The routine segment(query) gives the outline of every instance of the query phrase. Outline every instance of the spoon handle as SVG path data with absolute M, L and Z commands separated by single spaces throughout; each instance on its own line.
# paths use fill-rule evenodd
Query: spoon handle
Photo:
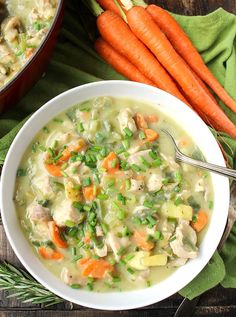
M 189 164 L 193 166 L 201 168 L 215 173 L 219 174 L 223 176 L 229 177 L 235 180 L 236 180 L 236 170 L 231 169 L 229 168 L 223 167 L 213 164 L 197 160 L 191 158 L 178 152 L 176 152 L 176 159 L 181 162 Z

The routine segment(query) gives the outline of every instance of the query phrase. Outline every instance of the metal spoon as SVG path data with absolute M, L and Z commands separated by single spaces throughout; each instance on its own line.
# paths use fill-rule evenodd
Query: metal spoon
M 169 136 L 173 143 L 175 148 L 175 160 L 200 168 L 219 174 L 223 176 L 229 177 L 235 180 L 236 180 L 236 170 L 231 169 L 229 168 L 223 167 L 213 164 L 194 159 L 182 153 L 179 149 L 173 137 L 167 130 L 163 129 L 161 129 L 165 134 Z

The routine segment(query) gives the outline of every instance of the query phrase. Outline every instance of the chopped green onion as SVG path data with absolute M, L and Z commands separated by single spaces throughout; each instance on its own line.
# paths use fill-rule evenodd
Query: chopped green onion
M 174 204 L 177 206 L 178 206 L 183 203 L 183 200 L 179 197 L 175 200 Z
M 153 204 L 151 201 L 145 200 L 143 204 L 143 206 L 147 207 L 148 208 L 153 208 L 154 205 Z
M 175 178 L 176 182 L 180 183 L 182 180 L 182 174 L 178 171 L 176 171 L 175 176 Z
M 128 150 L 130 146 L 130 141 L 127 139 L 126 139 L 122 142 L 125 149 L 126 150 Z
M 17 177 L 22 177 L 27 175 L 27 169 L 19 168 L 17 171 L 17 175 L 16 173 Z
M 151 282 L 149 280 L 147 281 L 146 282 L 147 287 L 150 287 L 151 286 Z
M 128 267 L 127 270 L 130 274 L 134 274 L 135 272 L 132 268 Z
M 176 240 L 176 236 L 172 236 L 169 240 L 169 242 L 171 242 L 175 240 Z
M 141 163 L 146 167 L 149 168 L 150 166 L 149 162 L 145 159 L 146 158 L 142 156 L 139 158 Z
M 97 197 L 99 200 L 106 200 L 110 197 L 106 194 L 98 194 Z
M 123 205 L 126 205 L 126 202 L 127 198 L 120 193 L 118 193 L 117 198 L 118 200 L 122 202 Z
M 63 123 L 63 120 L 60 118 L 54 118 L 53 121 L 57 123 Z
M 77 236 L 78 232 L 78 228 L 77 227 L 73 227 L 69 229 L 67 233 L 67 235 L 73 238 Z
M 117 218 L 120 220 L 123 220 L 125 218 L 126 214 L 124 210 L 123 209 L 119 209 L 121 210 L 118 210 L 117 214 Z
M 152 149 L 149 153 L 149 155 L 153 160 L 157 159 L 158 155 L 157 157 L 156 151 L 155 153 Z
M 82 210 L 84 206 L 79 202 L 75 201 L 73 201 L 72 206 L 80 211 Z
M 117 252 L 118 257 L 119 256 L 123 254 L 126 250 L 126 248 L 124 247 L 120 247 L 120 248 Z
M 127 127 L 125 128 L 123 129 L 125 130 L 123 130 L 126 136 L 128 137 L 132 137 L 133 136 L 133 132 Z
M 209 201 L 208 206 L 209 209 L 213 209 L 214 205 L 213 201 Z
M 137 164 L 133 164 L 132 163 L 131 168 L 134 172 L 140 172 L 141 170 L 141 169 Z
M 159 240 L 161 236 L 161 232 L 157 230 L 156 232 L 155 230 L 153 237 L 155 240 Z
M 113 159 L 115 160 L 112 160 L 111 164 L 111 168 L 115 168 L 118 162 L 118 159 Z
M 134 254 L 129 254 L 125 256 L 125 258 L 128 262 L 129 261 L 133 258 L 134 258 Z
M 90 186 L 92 182 L 90 177 L 87 178 L 82 181 L 82 185 L 85 187 Z
M 131 186 L 131 180 L 129 179 L 128 178 L 125 182 L 125 187 L 127 191 L 130 190 Z
M 162 163 L 162 161 L 159 157 L 154 160 L 153 161 L 151 165 L 153 166 L 151 167 L 159 167 Z
M 108 188 L 109 187 L 111 187 L 115 184 L 115 180 L 114 179 L 110 179 L 107 183 Z
M 146 135 L 145 135 L 144 131 L 141 131 L 139 134 L 139 138 L 142 140 L 146 139 Z
M 126 266 L 126 261 L 124 259 L 120 259 L 119 264 L 124 266 L 125 264 Z
M 113 276 L 112 278 L 112 282 L 116 283 L 121 282 L 121 278 L 118 276 Z
M 77 255 L 73 257 L 72 262 L 72 263 L 76 262 L 82 258 L 84 257 L 80 254 L 81 255 Z
M 74 222 L 70 220 L 66 220 L 65 223 L 66 226 L 70 228 L 75 227 L 75 223 Z
M 155 226 L 155 225 L 157 222 L 157 220 L 150 215 L 149 214 L 146 218 L 148 221 L 151 227 Z
M 71 252 L 72 256 L 76 256 L 77 251 L 76 247 L 72 247 L 71 250 Z
M 61 170 L 61 174 L 65 177 L 68 177 L 68 174 L 66 172 L 62 171 Z
M 101 227 L 103 232 L 104 232 L 105 236 L 109 231 L 109 228 L 107 224 L 103 223 L 101 223 Z
M 77 124 L 77 129 L 79 132 L 80 133 L 84 132 L 84 127 L 82 123 L 80 122 L 78 123 Z
M 73 289 L 80 289 L 81 287 L 81 285 L 79 284 L 72 284 L 69 286 Z
M 49 129 L 45 126 L 44 128 L 43 126 L 43 132 L 48 134 L 49 133 Z
M 133 219 L 135 224 L 137 225 L 141 225 L 142 224 L 142 220 L 138 217 L 134 217 L 134 219 Z
M 116 152 L 118 155 L 124 152 L 126 151 L 124 150 L 126 150 L 124 146 L 123 146 L 119 148 Z
M 192 222 L 195 223 L 198 221 L 198 217 L 197 214 L 194 214 L 192 218 Z

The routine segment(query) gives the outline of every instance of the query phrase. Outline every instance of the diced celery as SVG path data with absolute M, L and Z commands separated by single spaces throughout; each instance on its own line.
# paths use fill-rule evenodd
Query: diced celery
M 141 263 L 141 260 L 144 258 L 149 257 L 150 253 L 146 251 L 137 251 L 139 252 L 134 252 L 133 255 L 134 255 L 132 259 L 127 262 L 128 266 L 129 266 L 137 270 L 143 270 L 147 269 L 147 266 Z
M 181 204 L 177 206 L 171 201 L 169 201 L 164 204 L 163 203 L 162 209 L 161 211 L 164 216 L 171 218 L 176 218 L 183 219 L 191 221 L 192 219 L 193 213 L 193 209 L 191 206 L 187 205 Z
M 156 255 L 145 257 L 144 256 L 141 260 L 141 264 L 145 266 L 165 266 L 167 263 L 167 255 L 161 254 L 156 254 Z

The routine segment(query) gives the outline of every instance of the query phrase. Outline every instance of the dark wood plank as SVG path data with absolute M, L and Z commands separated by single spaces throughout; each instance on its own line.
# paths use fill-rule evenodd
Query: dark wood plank
M 77 305 L 73 305 L 73 310 L 69 310 L 69 303 L 65 303 L 55 306 L 47 308 L 43 308 L 38 305 L 23 304 L 13 298 L 9 299 L 6 298 L 7 292 L 0 292 L 0 317 L 16 317 L 20 316 L 29 317 L 64 317 L 65 315 L 68 317 L 95 317 L 107 317 L 114 316 L 115 312 L 108 312 L 93 310 Z M 236 289 L 224 289 L 219 286 L 203 294 L 201 298 L 194 317 L 208 316 L 215 317 L 236 316 Z M 155 3 L 175 13 L 189 15 L 204 15 L 221 7 L 228 11 L 236 14 L 236 0 L 146 0 L 150 3 Z M 118 312 L 121 317 L 152 317 L 156 316 L 161 317 L 163 316 L 168 317 L 173 315 L 181 301 L 182 297 L 177 294 L 159 303 L 138 310 Z M 2 226 L 0 226 L 0 260 L 6 260 L 20 267 L 21 265 L 8 243 Z
M 204 15 L 215 10 L 220 7 L 222 7 L 226 10 L 233 13 L 236 13 L 236 0 L 181 0 L 148 0 L 145 2 L 151 3 L 155 3 L 166 9 L 179 14 L 192 15 Z

